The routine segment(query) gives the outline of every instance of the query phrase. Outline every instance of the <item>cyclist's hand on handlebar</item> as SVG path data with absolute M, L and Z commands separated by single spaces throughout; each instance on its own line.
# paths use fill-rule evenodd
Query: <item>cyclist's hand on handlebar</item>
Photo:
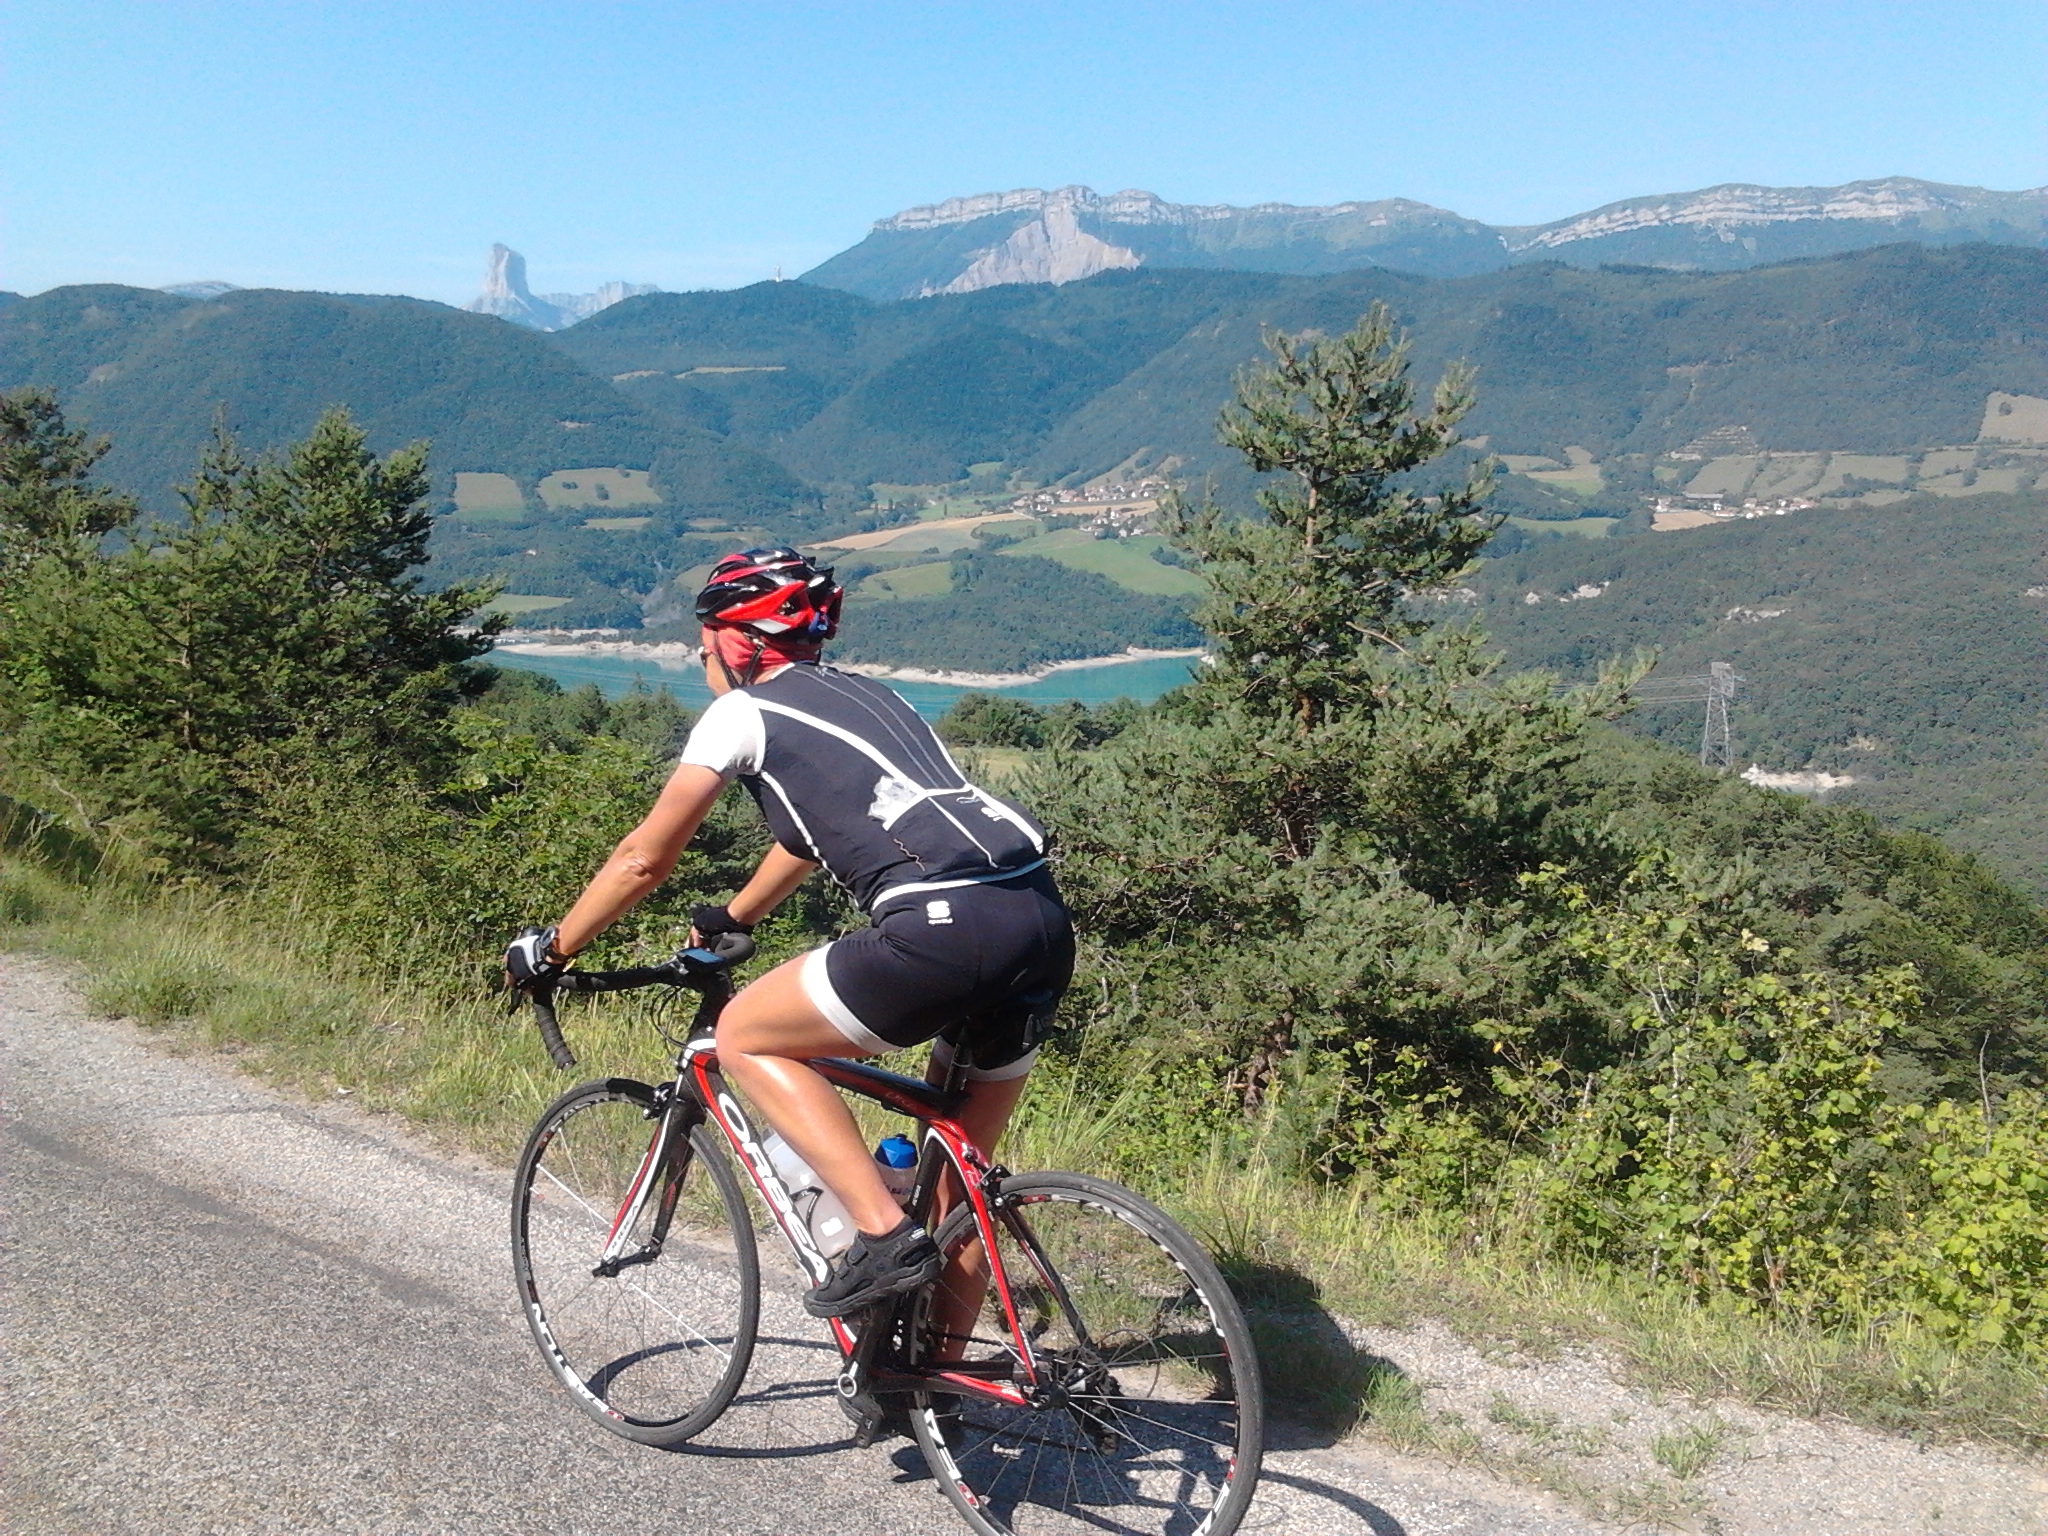
M 515 994 L 527 994 L 538 988 L 547 988 L 559 981 L 574 957 L 561 954 L 555 947 L 557 928 L 524 928 L 505 949 L 504 966 L 509 988 Z
M 697 905 L 691 911 L 691 945 L 698 947 L 709 946 L 719 935 L 732 934 L 751 937 L 755 924 L 741 922 L 734 918 L 727 906 Z

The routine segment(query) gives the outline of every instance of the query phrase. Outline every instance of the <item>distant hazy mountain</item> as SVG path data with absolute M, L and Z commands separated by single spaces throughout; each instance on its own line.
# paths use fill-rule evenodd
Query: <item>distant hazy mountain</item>
M 205 300 L 216 299 L 227 293 L 242 291 L 239 285 L 219 280 L 198 280 L 162 286 L 158 291 L 180 297 Z
M 1083 186 L 982 194 L 907 210 L 878 222 L 865 240 L 805 274 L 804 280 L 881 300 L 960 292 L 1016 283 L 1061 283 L 1138 265 L 1320 274 L 1376 266 L 1437 276 L 1471 275 L 1535 260 L 1579 265 L 1637 264 L 1687 269 L 1728 270 L 1903 241 L 1942 245 L 1976 241 L 2039 247 L 2048 244 L 2048 188 L 2009 193 L 1890 177 L 1833 188 L 1774 188 L 1732 183 L 1696 192 L 1629 199 L 1542 226 L 1490 226 L 1426 204 L 1396 199 L 1321 207 L 1181 205 L 1135 189 L 1104 197 Z
M 557 293 L 534 295 L 528 288 L 525 257 L 502 244 L 492 246 L 490 264 L 481 294 L 464 308 L 472 312 L 496 315 L 537 330 L 550 331 L 564 329 L 627 298 L 659 292 L 657 286 L 614 281 L 603 285 L 593 293 L 580 295 Z M 192 294 L 195 298 L 213 295 Z

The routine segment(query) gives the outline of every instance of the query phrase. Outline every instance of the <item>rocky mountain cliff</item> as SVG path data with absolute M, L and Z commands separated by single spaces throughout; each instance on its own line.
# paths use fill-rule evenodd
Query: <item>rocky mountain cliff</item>
M 2048 245 L 2048 188 L 2006 193 L 1898 177 L 1828 188 L 1776 188 L 1733 183 L 1693 192 L 1630 199 L 1540 226 L 1490 226 L 1420 202 L 1398 199 L 1309 207 L 1275 203 L 1249 206 L 1174 204 L 1141 189 L 1102 196 L 1083 186 L 978 194 L 906 210 L 877 222 L 867 239 L 805 274 L 804 280 L 881 299 L 964 292 L 1014 283 L 1062 283 L 1139 265 L 1321 274 L 1375 265 L 1439 276 L 1464 276 L 1530 261 L 1553 260 L 1576 266 L 1636 264 L 1688 269 L 1726 270 L 1895 242 Z
M 528 287 L 525 257 L 501 243 L 493 245 L 488 269 L 481 294 L 465 307 L 468 311 L 495 315 L 536 330 L 549 331 L 562 330 L 625 299 L 661 291 L 654 285 L 613 281 L 588 294 L 533 294 Z

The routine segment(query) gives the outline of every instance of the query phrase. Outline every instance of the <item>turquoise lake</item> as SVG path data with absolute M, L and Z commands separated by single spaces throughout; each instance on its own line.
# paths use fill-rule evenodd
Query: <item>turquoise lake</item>
M 498 651 L 489 658 L 496 664 L 542 673 L 569 689 L 595 683 L 606 696 L 622 695 L 637 684 L 670 690 L 683 704 L 699 710 L 711 699 L 699 665 L 611 655 L 541 656 Z M 1145 659 L 1062 671 L 1029 683 L 992 691 L 1040 705 L 1075 700 L 1091 706 L 1125 696 L 1146 703 L 1187 682 L 1199 660 L 1195 656 Z M 888 680 L 927 719 L 942 715 L 966 688 L 942 684 Z

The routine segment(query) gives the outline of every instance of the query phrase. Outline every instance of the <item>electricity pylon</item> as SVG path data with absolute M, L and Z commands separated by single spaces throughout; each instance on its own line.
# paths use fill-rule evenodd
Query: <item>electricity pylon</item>
M 1705 715 L 1699 756 L 1702 766 L 1722 772 L 1733 768 L 1729 707 L 1741 680 L 1730 663 L 1712 662 L 1707 674 L 1676 677 L 1653 681 L 1633 697 L 1638 704 L 1704 703 Z
M 1701 766 L 1718 771 L 1732 770 L 1732 761 L 1728 705 L 1734 696 L 1738 679 L 1730 663 L 1710 662 L 1705 707 L 1705 717 L 1700 754 Z

